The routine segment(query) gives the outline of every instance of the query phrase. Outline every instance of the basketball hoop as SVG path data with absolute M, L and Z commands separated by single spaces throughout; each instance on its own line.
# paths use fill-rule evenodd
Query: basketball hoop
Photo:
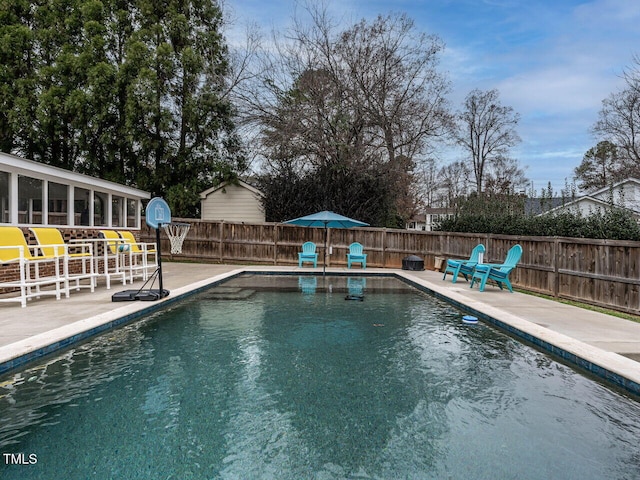
M 171 222 L 163 225 L 164 229 L 166 233 L 169 238 L 171 247 L 171 254 L 182 254 L 182 246 L 185 238 L 190 228 L 190 223 L 185 223 Z

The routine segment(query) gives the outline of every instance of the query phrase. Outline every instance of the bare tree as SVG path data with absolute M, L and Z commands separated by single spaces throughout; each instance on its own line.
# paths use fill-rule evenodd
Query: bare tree
M 438 168 L 436 160 L 433 158 L 428 158 L 420 162 L 414 173 L 417 183 L 416 196 L 419 200 L 420 206 L 434 206 L 438 195 L 437 192 L 441 186 L 438 177 Z
M 290 171 L 312 173 L 327 187 L 324 191 L 332 195 L 327 182 L 335 182 L 336 175 L 377 175 L 379 185 L 391 193 L 390 217 L 408 217 L 415 206 L 414 190 L 416 165 L 443 134 L 451 122 L 445 95 L 448 91 L 448 82 L 437 70 L 438 57 L 443 47 L 438 38 L 417 33 L 413 22 L 404 15 L 382 16 L 371 22 L 362 21 L 343 30 L 338 29 L 321 6 L 307 6 L 307 22 L 297 18 L 286 36 L 275 36 L 269 50 L 264 49 L 258 71 L 239 93 L 246 119 L 262 132 L 260 139 L 267 164 L 276 172 L 284 165 Z M 367 192 L 373 199 L 377 195 Z
M 462 161 L 455 161 L 441 168 L 439 172 L 438 176 L 442 185 L 446 190 L 447 200 L 446 207 L 458 207 L 458 200 L 462 198 L 468 194 L 469 186 L 470 169 L 466 163 Z
M 520 139 L 515 129 L 519 121 L 519 114 L 515 113 L 512 107 L 502 106 L 499 100 L 499 94 L 497 90 L 482 91 L 475 89 L 468 94 L 464 103 L 464 108 L 457 116 L 458 129 L 456 135 L 457 143 L 467 151 L 472 161 L 477 193 L 482 194 L 488 165 L 508 156 L 509 149 L 519 143 Z
M 529 182 L 525 175 L 524 170 L 520 167 L 515 159 L 508 157 L 498 156 L 491 162 L 489 170 L 486 175 L 485 187 L 486 191 L 492 194 L 514 194 L 525 190 Z
M 626 86 L 622 91 L 612 94 L 602 102 L 602 108 L 599 114 L 599 118 L 593 128 L 595 135 L 608 140 L 617 146 L 626 166 L 634 176 L 640 172 L 640 56 L 634 56 L 631 68 L 623 72 Z
M 392 163 L 398 154 L 413 159 L 428 148 L 433 140 L 443 135 L 450 121 L 446 96 L 449 90 L 449 83 L 437 70 L 439 55 L 444 47 L 439 37 L 417 32 L 413 21 L 405 15 L 378 16 L 371 24 L 364 20 L 342 33 L 336 47 L 336 64 L 342 66 L 343 83 L 348 87 L 355 110 L 363 114 L 376 142 L 373 146 L 384 149 L 386 158 Z

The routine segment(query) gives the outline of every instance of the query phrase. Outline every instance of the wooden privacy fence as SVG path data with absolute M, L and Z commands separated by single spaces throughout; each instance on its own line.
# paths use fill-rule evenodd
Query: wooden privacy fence
M 466 258 L 477 243 L 483 243 L 486 248 L 484 263 L 499 263 L 504 259 L 509 248 L 518 242 L 523 248 L 523 255 L 518 267 L 511 275 L 513 285 L 525 290 L 616 309 L 631 313 L 640 313 L 640 242 L 551 237 L 518 236 L 437 232 L 419 232 L 406 230 L 373 228 L 356 228 L 352 229 L 328 229 L 326 232 L 331 253 L 327 257 L 327 266 L 345 267 L 349 244 L 360 241 L 368 255 L 367 266 L 374 267 L 400 268 L 404 257 L 414 254 L 424 258 L 426 269 L 433 269 L 436 258 Z M 295 265 L 302 242 L 311 241 L 317 244 L 320 264 L 323 258 L 325 229 L 270 223 L 251 224 L 228 222 L 208 222 L 190 219 L 173 219 L 177 221 L 190 223 L 191 227 L 183 245 L 182 254 L 171 256 L 169 242 L 165 233 L 161 232 L 162 250 L 165 257 L 202 262 L 284 265 Z M 145 226 L 141 233 L 141 241 L 155 241 L 155 233 Z

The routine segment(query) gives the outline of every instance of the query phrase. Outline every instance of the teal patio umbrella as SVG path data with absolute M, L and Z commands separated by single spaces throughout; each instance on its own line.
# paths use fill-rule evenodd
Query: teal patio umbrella
M 325 275 L 327 250 L 327 246 L 328 228 L 347 228 L 369 226 L 369 224 L 343 216 L 334 212 L 328 211 L 322 211 L 310 215 L 283 222 L 283 223 L 287 224 L 310 227 L 322 227 L 325 229 L 324 248 L 323 275 Z

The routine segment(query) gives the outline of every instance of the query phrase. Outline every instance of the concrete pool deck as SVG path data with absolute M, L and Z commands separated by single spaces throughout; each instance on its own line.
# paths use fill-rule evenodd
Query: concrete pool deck
M 640 323 L 521 293 L 510 293 L 488 285 L 484 292 L 469 288 L 469 282 L 460 279 L 457 284 L 442 280 L 442 273 L 431 271 L 418 272 L 369 268 L 367 274 L 395 274 L 427 290 L 484 319 L 484 317 L 526 339 L 533 338 L 533 342 L 555 352 L 554 348 L 575 356 L 597 369 L 601 368 L 631 382 L 633 392 L 640 386 Z M 222 265 L 165 262 L 163 266 L 164 288 L 171 290 L 170 296 L 158 302 L 138 302 L 112 303 L 111 296 L 115 293 L 124 290 L 140 288 L 143 282 L 125 286 L 114 282 L 110 291 L 100 282 L 94 293 L 84 289 L 58 301 L 49 297 L 30 301 L 25 309 L 18 303 L 0 303 L 0 367 L 0 373 L 24 364 L 25 360 L 39 357 L 51 344 L 63 348 L 82 332 L 98 331 L 106 325 L 119 319 L 133 318 L 208 285 L 244 271 L 249 272 L 317 273 L 319 269 L 290 267 Z M 363 273 L 360 269 L 326 268 L 329 274 Z

